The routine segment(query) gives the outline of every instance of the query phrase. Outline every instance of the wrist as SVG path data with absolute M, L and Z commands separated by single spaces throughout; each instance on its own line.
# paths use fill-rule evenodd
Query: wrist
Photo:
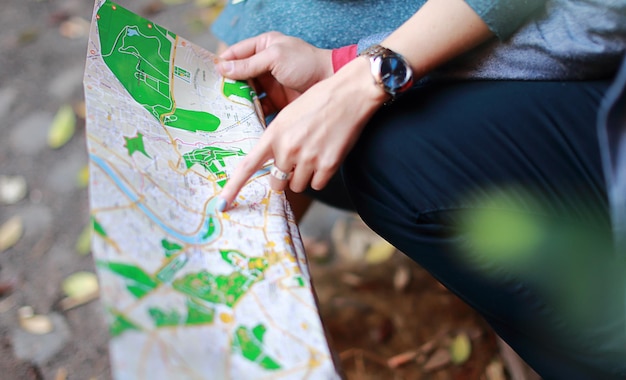
M 358 96 L 364 107 L 374 109 L 378 108 L 390 100 L 390 97 L 374 80 L 371 73 L 371 66 L 368 57 L 357 57 L 345 65 L 343 69 L 335 74 L 343 85 L 350 83 L 355 90 L 353 96 Z

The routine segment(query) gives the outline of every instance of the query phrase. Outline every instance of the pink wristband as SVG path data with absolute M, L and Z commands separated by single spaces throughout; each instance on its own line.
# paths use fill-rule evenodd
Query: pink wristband
M 356 44 L 350 45 L 335 49 L 332 50 L 332 59 L 333 69 L 336 73 L 339 69 L 352 60 L 357 57 L 357 46 Z

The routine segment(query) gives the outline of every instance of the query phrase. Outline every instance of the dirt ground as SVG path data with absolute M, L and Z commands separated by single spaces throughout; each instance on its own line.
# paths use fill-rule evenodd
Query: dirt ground
M 87 190 L 78 178 L 87 161 L 85 146 L 84 120 L 80 116 L 82 104 L 82 77 L 86 52 L 87 29 L 94 3 L 90 0 L 2 0 L 0 7 L 0 173 L 1 179 L 24 179 L 26 186 L 25 196 L 13 201 L 0 203 L 0 225 L 17 216 L 25 228 L 18 242 L 0 253 L 0 380 L 55 379 L 109 379 L 111 375 L 108 360 L 107 337 L 101 305 L 97 300 L 67 310 L 62 304 L 62 280 L 76 271 L 94 271 L 93 257 L 78 253 L 77 242 L 88 221 Z M 350 215 L 333 213 L 320 206 L 307 220 L 303 232 L 309 249 L 315 252 L 311 265 L 323 319 L 339 361 L 349 379 L 510 379 L 495 337 L 479 316 L 442 287 L 424 271 L 399 253 L 377 264 L 356 264 L 360 251 L 347 258 L 339 245 L 351 246 L 332 234 L 338 223 L 349 223 L 348 230 L 358 234 L 371 235 Z M 126 0 L 119 3 L 212 50 L 217 44 L 206 27 L 213 14 L 191 1 L 179 1 L 172 5 L 150 0 Z M 77 129 L 70 141 L 58 149 L 51 149 L 46 142 L 48 129 L 57 110 L 64 105 L 72 106 L 78 116 Z M 30 305 L 34 313 L 49 316 L 54 324 L 53 332 L 38 336 L 26 333 L 20 324 L 17 310 Z M 469 358 L 454 365 L 449 353 L 460 338 L 471 342 Z

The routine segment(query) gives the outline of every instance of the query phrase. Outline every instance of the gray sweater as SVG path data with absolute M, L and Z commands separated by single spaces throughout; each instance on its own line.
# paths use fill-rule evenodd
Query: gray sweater
M 497 37 L 432 73 L 430 78 L 513 79 L 539 80 L 556 79 L 589 79 L 606 78 L 614 75 L 626 50 L 626 0 L 465 0 L 487 24 Z M 268 31 L 275 30 L 301 38 L 319 47 L 332 48 L 358 43 L 360 49 L 381 40 L 415 13 L 425 1 L 418 0 L 240 0 L 228 4 L 213 26 L 214 34 L 228 44 Z

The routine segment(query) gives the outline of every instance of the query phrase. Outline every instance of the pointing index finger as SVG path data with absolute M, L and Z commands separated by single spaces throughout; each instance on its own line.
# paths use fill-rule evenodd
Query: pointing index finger
M 246 183 L 258 169 L 262 167 L 264 162 L 271 158 L 271 146 L 269 143 L 270 140 L 264 134 L 257 144 L 247 156 L 239 162 L 232 175 L 224 187 L 219 195 L 220 200 L 217 205 L 218 211 L 223 211 L 227 209 L 231 206 L 237 195 Z

